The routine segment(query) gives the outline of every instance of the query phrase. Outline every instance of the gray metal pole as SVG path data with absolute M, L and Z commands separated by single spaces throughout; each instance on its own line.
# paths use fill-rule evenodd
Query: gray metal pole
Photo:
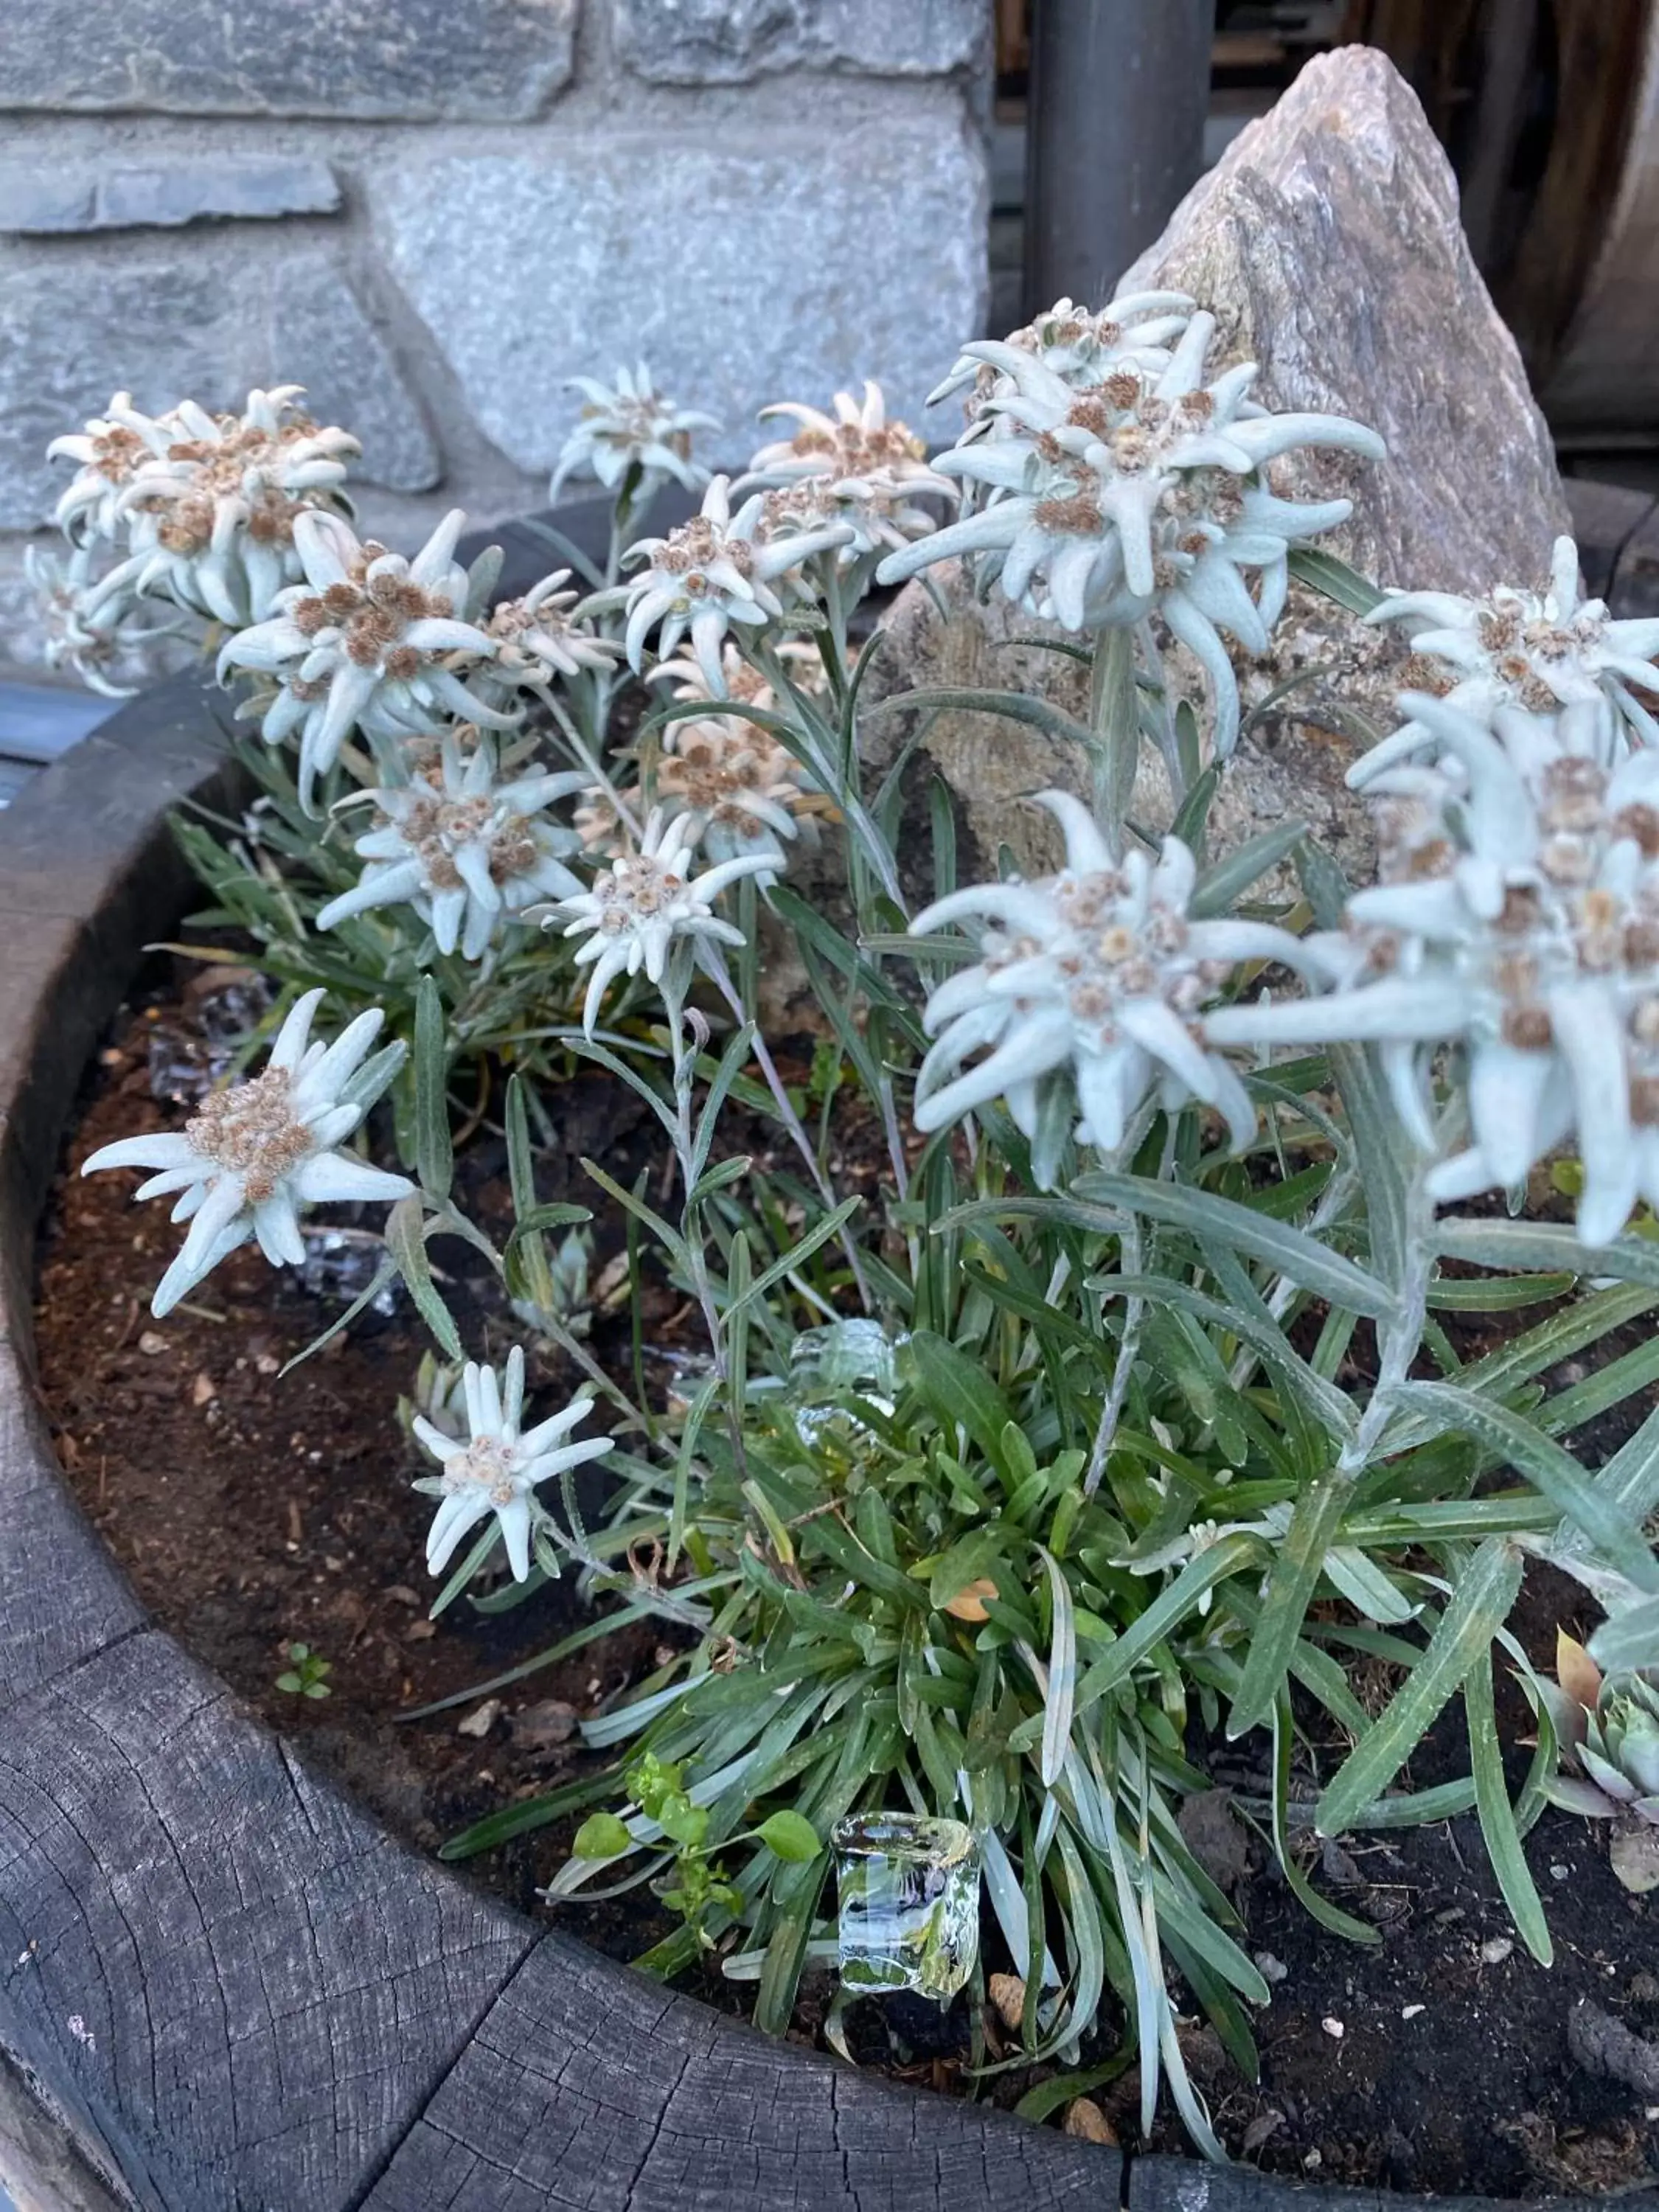
M 1026 172 L 1024 301 L 1027 316 L 1037 314 L 1063 295 L 1093 307 L 1108 300 L 1116 279 L 1157 234 L 1200 170 L 1216 0 L 1034 0 Z

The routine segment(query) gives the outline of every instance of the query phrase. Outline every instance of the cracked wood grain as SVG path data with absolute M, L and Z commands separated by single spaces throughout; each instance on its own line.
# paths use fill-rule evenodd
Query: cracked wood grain
M 157 1632 L 145 1630 L 108 1648 L 15 1704 L 0 1735 L 0 2007 L 24 2027 L 34 2064 L 47 2052 L 131 2177 L 144 2179 L 161 2205 L 329 2212 L 367 2189 L 525 1952 L 533 1931 L 518 1916 L 404 1851 L 363 1814 L 307 1773 L 223 1687 Z
M 963 2100 L 904 2091 L 745 2030 L 556 1934 L 545 1936 L 497 2002 L 367 2201 L 364 2212 L 543 2212 L 543 2208 L 592 2208 L 593 2212 L 732 2212 L 752 2205 L 773 2212 L 969 2212 L 969 2208 L 1112 2208 L 1119 2202 L 1121 2165 L 1115 2154 L 1033 2128 Z

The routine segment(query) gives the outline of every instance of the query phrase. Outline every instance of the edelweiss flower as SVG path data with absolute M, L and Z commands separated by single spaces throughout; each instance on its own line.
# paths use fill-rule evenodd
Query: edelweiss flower
M 457 736 L 445 735 L 438 772 L 403 786 L 381 787 L 356 795 L 374 802 L 380 818 L 376 827 L 357 840 L 354 849 L 369 863 L 357 885 L 329 902 L 317 915 L 317 927 L 329 929 L 350 915 L 406 902 L 431 927 L 439 951 L 478 961 L 504 923 L 536 902 L 576 894 L 581 887 L 560 857 L 580 848 L 576 833 L 544 817 L 550 801 L 586 787 L 586 771 L 531 774 L 498 785 L 499 763 L 494 742 L 484 737 L 465 759 Z
M 659 810 L 648 819 L 640 850 L 616 859 L 609 873 L 598 876 L 591 890 L 559 901 L 547 923 L 562 921 L 565 938 L 586 938 L 574 956 L 578 965 L 593 964 L 584 1006 L 584 1025 L 591 1036 L 605 990 L 617 975 L 644 972 L 652 984 L 663 984 L 672 946 L 678 940 L 695 947 L 701 939 L 743 945 L 742 932 L 714 915 L 712 902 L 722 890 L 742 876 L 763 872 L 776 855 L 749 854 L 726 860 L 693 878 L 688 872 L 694 845 L 684 820 L 668 821 Z
M 627 652 L 631 666 L 640 671 L 646 636 L 659 621 L 659 653 L 667 658 L 688 630 L 695 655 L 714 696 L 723 696 L 722 645 L 731 624 L 758 627 L 783 615 L 783 602 L 770 586 L 816 551 L 848 543 L 853 532 L 845 523 L 830 524 L 774 540 L 763 538 L 763 500 L 757 494 L 732 514 L 726 477 L 714 477 L 704 495 L 701 514 L 663 538 L 640 540 L 623 556 L 626 562 L 646 564 L 627 587 Z
M 672 696 L 679 702 L 709 702 L 710 713 L 665 724 L 655 789 L 672 819 L 715 861 L 751 853 L 770 854 L 781 868 L 785 856 L 775 840 L 814 839 L 813 811 L 820 805 L 804 768 L 768 729 L 738 713 L 717 711 L 726 699 L 764 713 L 778 711 L 780 703 L 768 681 L 728 644 L 721 655 L 725 692 L 720 701 L 711 695 L 703 672 L 694 660 L 661 662 L 652 676 L 672 679 Z M 823 661 L 815 647 L 790 641 L 776 648 L 796 687 L 811 693 L 823 688 Z M 775 878 L 760 874 L 757 879 L 763 889 Z
M 693 432 L 720 428 L 717 417 L 681 408 L 656 391 L 643 362 L 633 370 L 619 369 L 613 386 L 587 376 L 568 380 L 568 387 L 586 395 L 580 420 L 562 447 L 550 488 L 550 500 L 556 500 L 562 483 L 572 474 L 592 474 L 607 489 L 615 491 L 633 467 L 642 471 L 641 496 L 669 476 L 692 492 L 708 482 L 708 471 L 691 459 Z
M 932 495 L 956 506 L 958 487 L 926 465 L 926 445 L 902 423 L 887 422 L 880 386 L 866 380 L 862 405 L 846 392 L 836 394 L 834 417 L 796 403 L 781 403 L 762 409 L 760 417 L 792 416 L 801 425 L 793 437 L 763 447 L 756 453 L 738 491 L 761 489 L 784 495 L 768 503 L 767 521 L 797 531 L 844 521 L 852 532 L 837 556 L 843 567 L 880 548 L 898 548 L 928 534 L 938 526 L 938 517 L 915 499 Z
M 88 419 L 81 433 L 58 437 L 47 447 L 48 459 L 68 458 L 81 465 L 58 501 L 54 519 L 74 544 L 115 543 L 123 534 L 123 498 L 137 469 L 145 460 L 164 455 L 170 443 L 187 434 L 175 410 L 152 418 L 136 408 L 130 392 L 119 392 L 112 396 L 106 417 Z
M 319 988 L 299 1000 L 281 1027 L 263 1074 L 209 1094 L 181 1133 L 158 1133 L 118 1140 L 92 1153 L 81 1172 L 133 1165 L 156 1170 L 135 1194 L 140 1199 L 179 1193 L 171 1218 L 191 1223 L 184 1246 L 156 1287 L 151 1311 L 162 1318 L 228 1255 L 253 1237 L 271 1265 L 299 1265 L 306 1255 L 298 1221 L 301 1208 L 313 1203 L 396 1200 L 414 1190 L 410 1182 L 336 1150 L 360 1123 L 368 1103 L 351 1082 L 385 1018 L 378 1008 L 360 1014 L 331 1046 L 309 1042 L 310 1026 L 325 993 Z
M 585 856 L 613 860 L 632 851 L 633 837 L 617 803 L 618 798 L 629 808 L 639 808 L 642 796 L 635 787 L 613 793 L 611 788 L 602 783 L 587 783 L 573 812 L 573 827 Z
M 1288 548 L 1346 519 L 1348 500 L 1302 505 L 1277 497 L 1260 478 L 1266 462 L 1297 447 L 1330 447 L 1381 459 L 1385 448 L 1374 433 L 1343 418 L 1310 414 L 1269 415 L 1247 400 L 1257 368 L 1244 363 L 1203 382 L 1214 318 L 1197 313 L 1157 377 L 1117 368 L 1096 384 L 1078 387 L 1015 346 L 985 341 L 965 349 L 1002 372 L 1011 386 L 986 401 L 1004 434 L 963 442 L 939 460 L 939 470 L 985 484 L 992 496 L 975 513 L 883 561 L 878 581 L 896 583 L 938 561 L 961 554 L 1011 599 L 1073 630 L 1138 623 L 1155 610 L 1205 667 L 1214 691 L 1216 755 L 1230 753 L 1239 726 L 1237 681 L 1219 632 L 1226 629 L 1250 652 L 1263 653 L 1288 588 Z M 1261 571 L 1260 601 L 1252 599 L 1241 571 Z
M 808 798 L 799 764 L 781 744 L 752 724 L 710 720 L 678 723 L 666 732 L 664 756 L 659 766 L 655 787 L 665 810 L 692 842 L 717 861 L 748 855 L 763 856 L 772 866 L 756 876 L 763 889 L 774 882 L 786 859 L 778 840 L 793 842 L 801 833 L 800 812 Z
M 574 678 L 585 671 L 604 672 L 611 668 L 622 652 L 617 641 L 602 636 L 573 613 L 580 595 L 574 587 L 566 588 L 571 571 L 565 568 L 546 577 L 518 599 L 497 603 L 484 628 L 495 647 L 495 659 L 482 677 L 491 690 L 516 684 L 550 684 L 556 677 Z
M 570 1431 L 588 1416 L 592 1401 L 580 1398 L 552 1418 L 520 1434 L 525 1364 L 522 1349 L 514 1348 L 501 1378 L 492 1367 L 468 1363 L 462 1377 L 468 1433 L 466 1440 L 450 1435 L 418 1413 L 410 1425 L 417 1439 L 443 1468 L 441 1475 L 417 1479 L 413 1487 L 442 1499 L 428 1536 L 427 1565 L 434 1576 L 442 1571 L 466 1534 L 493 1512 L 497 1519 L 515 1580 L 526 1580 L 530 1571 L 530 1547 L 537 1485 L 577 1465 L 602 1456 L 612 1448 L 609 1435 L 567 1443 Z
M 293 531 L 301 512 L 336 512 L 343 504 L 338 489 L 361 447 L 347 432 L 322 427 L 296 410 L 301 386 L 251 392 L 244 414 L 212 416 L 190 399 L 158 420 L 139 414 L 125 393 L 115 396 L 108 419 L 92 422 L 83 436 L 57 440 L 50 450 L 82 460 L 82 467 L 58 504 L 58 520 L 73 538 L 99 536 L 131 544 L 131 554 L 104 579 L 94 599 L 94 612 L 106 597 L 166 595 L 191 612 L 240 628 L 265 619 L 277 591 L 301 573 Z
M 72 545 L 66 561 L 33 544 L 24 550 L 25 574 L 36 598 L 47 632 L 44 657 L 49 668 L 70 668 L 88 688 L 111 699 L 131 696 L 139 685 L 115 681 L 112 665 L 131 647 L 176 632 L 178 616 L 143 630 L 120 627 L 132 604 L 126 595 L 104 595 L 92 573 L 93 541 Z
M 448 714 L 499 729 L 514 719 L 491 708 L 461 682 L 451 662 L 493 657 L 497 642 L 473 623 L 461 618 L 471 596 L 469 575 L 453 558 L 464 516 L 458 509 L 448 515 L 411 562 L 372 541 L 361 543 L 342 518 L 322 513 L 302 513 L 295 524 L 295 538 L 307 580 L 278 594 L 276 616 L 231 638 L 219 654 L 218 674 L 240 667 L 276 675 L 280 688 L 263 714 L 262 735 L 275 745 L 300 732 L 299 782 L 302 804 L 311 809 L 313 780 L 332 765 L 348 733 L 356 726 L 371 741 L 395 741 L 425 730 Z
M 1171 1109 L 1193 1097 L 1222 1111 L 1239 1146 L 1254 1136 L 1256 1112 L 1237 1073 L 1197 1034 L 1194 1018 L 1239 961 L 1263 959 L 1304 964 L 1301 942 L 1267 924 L 1187 917 L 1197 865 L 1185 844 L 1169 837 L 1156 865 L 1137 849 L 1115 861 L 1085 807 L 1067 794 L 1051 791 L 1039 796 L 1065 831 L 1067 866 L 1055 878 L 965 887 L 942 898 L 914 918 L 913 935 L 967 920 L 982 922 L 980 963 L 957 971 L 933 991 L 924 1021 L 935 1041 L 919 1070 L 915 1119 L 920 1130 L 934 1131 L 1000 1094 L 1027 1139 L 1036 1137 L 1043 1081 L 1069 1067 L 1082 1116 L 1078 1138 L 1109 1152 L 1122 1143 L 1133 1116 L 1154 1080 Z M 969 1056 L 988 1046 L 988 1056 L 962 1071 Z
M 1574 1138 L 1585 1170 L 1577 1228 L 1585 1244 L 1602 1244 L 1620 1232 L 1638 1196 L 1659 1205 L 1659 751 L 1642 748 L 1609 769 L 1589 752 L 1567 752 L 1553 724 L 1531 718 L 1529 752 L 1502 741 L 1466 714 L 1434 697 L 1407 693 L 1400 703 L 1462 769 L 1459 782 L 1433 769 L 1395 769 L 1376 784 L 1393 796 L 1380 884 L 1348 901 L 1348 930 L 1310 943 L 1314 954 L 1344 987 L 1329 995 L 1263 1008 L 1232 1006 L 1206 1018 L 1212 1042 L 1377 1041 L 1401 1116 L 1426 1150 L 1435 1142 L 1423 1097 L 1433 1046 L 1458 1040 L 1466 1046 L 1470 1148 L 1431 1170 L 1428 1191 L 1443 1201 L 1518 1182 L 1544 1153 Z
M 1611 619 L 1602 600 L 1581 598 L 1577 548 L 1564 535 L 1553 544 L 1550 589 L 1540 595 L 1502 585 L 1480 601 L 1438 592 L 1397 594 L 1383 599 L 1367 620 L 1427 624 L 1412 634 L 1413 653 L 1443 665 L 1449 678 L 1442 689 L 1445 701 L 1502 735 L 1516 715 L 1556 717 L 1567 708 L 1594 709 L 1596 756 L 1610 767 L 1622 738 L 1659 745 L 1659 724 L 1628 688 L 1659 689 L 1659 618 Z M 1361 788 L 1400 761 L 1420 753 L 1432 744 L 1431 731 L 1413 720 L 1369 751 L 1348 774 L 1349 784 Z
M 1011 332 L 1004 343 L 1035 357 L 1054 374 L 1071 383 L 1091 386 L 1120 368 L 1154 375 L 1168 365 L 1172 343 L 1181 337 L 1196 306 L 1186 294 L 1165 291 L 1122 295 L 1096 313 L 1064 297 L 1029 325 Z M 1014 389 L 1006 375 L 969 349 L 958 358 L 949 374 L 928 397 L 930 406 L 963 389 L 970 390 L 965 409 L 969 424 L 990 430 L 996 421 L 983 411 L 988 399 Z

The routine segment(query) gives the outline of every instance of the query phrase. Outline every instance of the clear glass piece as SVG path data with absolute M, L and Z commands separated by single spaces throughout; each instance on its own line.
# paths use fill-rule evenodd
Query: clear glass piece
M 878 1321 L 855 1317 L 801 1332 L 792 1344 L 787 1389 L 796 1431 L 807 1449 L 855 1466 L 868 1454 L 876 1441 L 873 1432 L 848 1399 L 863 1397 L 884 1412 L 890 1412 L 904 1380 L 906 1337 L 890 1338 Z
M 842 1984 L 849 1990 L 912 1990 L 946 2002 L 964 1985 L 973 1969 L 978 1949 L 980 1873 L 977 1844 L 969 1828 L 952 1820 L 896 1813 L 849 1816 L 836 1824 L 832 1834 L 839 1886 L 839 1957 Z

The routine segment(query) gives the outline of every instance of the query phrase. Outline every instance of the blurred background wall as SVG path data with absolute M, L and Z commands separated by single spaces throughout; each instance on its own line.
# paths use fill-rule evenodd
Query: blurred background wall
M 580 404 L 563 380 L 642 358 L 675 397 L 724 419 L 726 458 L 747 459 L 757 405 L 783 396 L 822 404 L 839 385 L 872 374 L 912 420 L 962 339 L 985 327 L 993 17 L 988 0 L 7 0 L 0 15 L 0 625 L 7 659 L 37 659 L 40 633 L 21 576 L 23 546 L 47 520 L 63 475 L 45 461 L 46 445 L 126 388 L 152 410 L 188 393 L 211 407 L 237 406 L 250 385 L 303 382 L 315 412 L 362 437 L 360 508 L 369 528 L 405 544 L 455 504 L 483 520 L 544 504 L 548 473 Z
M 938 439 L 921 402 L 964 337 L 1007 330 L 1061 292 L 1091 297 L 1154 236 L 1186 185 L 1322 51 L 1358 40 L 1379 46 L 1407 78 L 1456 168 L 1473 252 L 1521 347 L 1569 475 L 1659 493 L 1659 0 L 0 0 L 0 661 L 38 662 L 41 635 L 20 569 L 55 497 L 44 447 L 126 386 L 149 408 L 188 394 L 228 407 L 255 383 L 302 381 L 318 413 L 362 434 L 361 506 L 368 528 L 406 544 L 455 503 L 484 523 L 536 506 L 577 403 L 563 380 L 641 356 L 680 400 L 724 417 L 723 459 L 747 457 L 757 404 L 782 396 L 818 403 L 862 374 L 880 377 L 896 410 Z

